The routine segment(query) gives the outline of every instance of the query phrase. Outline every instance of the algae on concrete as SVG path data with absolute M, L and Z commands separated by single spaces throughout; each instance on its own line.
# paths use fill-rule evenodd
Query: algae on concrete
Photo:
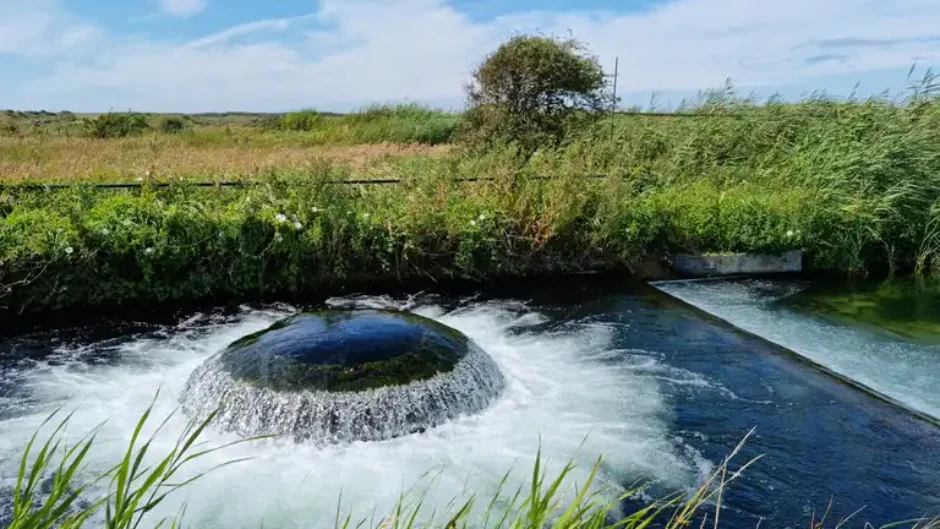
M 890 334 L 904 339 L 940 344 L 940 281 L 908 277 L 880 281 L 862 280 L 814 285 L 784 301 L 789 306 L 813 313 L 836 321 L 868 327 L 876 331 Z

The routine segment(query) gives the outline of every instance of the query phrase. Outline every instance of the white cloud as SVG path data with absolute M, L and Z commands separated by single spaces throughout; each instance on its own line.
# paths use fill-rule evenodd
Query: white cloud
M 316 12 L 296 18 L 251 22 L 183 43 L 156 40 L 141 42 L 109 36 L 116 44 L 86 56 L 57 61 L 51 74 L 17 84 L 24 105 L 49 106 L 46 101 L 78 109 L 131 108 L 151 110 L 274 110 L 307 106 L 342 108 L 387 100 L 458 101 L 473 65 L 513 32 L 571 33 L 585 41 L 609 68 L 615 56 L 620 56 L 621 92 L 691 90 L 716 86 L 731 76 L 741 87 L 790 84 L 803 79 L 909 66 L 916 59 L 923 63 L 940 63 L 940 3 L 933 0 L 899 0 L 889 3 L 867 0 L 792 0 L 770 3 L 757 0 L 675 0 L 649 11 L 631 14 L 582 11 L 521 13 L 478 22 L 443 0 L 403 0 L 393 3 L 381 0 L 322 0 Z
M 167 14 L 180 17 L 188 17 L 196 14 L 204 10 L 208 5 L 206 0 L 158 0 L 162 10 Z
M 275 32 L 282 32 L 286 30 L 295 23 L 311 17 L 306 16 L 300 17 L 264 20 L 237 25 L 224 30 L 195 40 L 187 43 L 187 47 L 201 47 L 224 43 L 239 37 L 258 33 L 266 31 Z
M 0 0 L 0 55 L 16 55 L 44 59 L 64 55 L 86 46 L 100 35 L 101 31 L 96 26 L 78 21 L 68 15 L 58 2 L 51 0 L 33 0 L 21 3 L 14 0 Z

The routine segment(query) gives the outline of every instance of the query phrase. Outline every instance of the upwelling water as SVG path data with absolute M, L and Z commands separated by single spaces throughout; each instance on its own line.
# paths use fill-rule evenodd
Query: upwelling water
M 878 524 L 940 510 L 940 430 L 793 361 L 764 342 L 707 319 L 650 289 L 586 278 L 466 299 L 418 296 L 408 299 L 371 297 L 331 300 L 334 305 L 405 308 L 441 321 L 466 333 L 493 357 L 508 380 L 504 394 L 488 409 L 429 431 L 388 441 L 319 447 L 282 441 L 243 445 L 222 451 L 198 468 L 235 457 L 250 456 L 254 459 L 210 474 L 164 507 L 166 515 L 188 500 L 187 521 L 192 527 L 331 527 L 341 493 L 343 510 L 363 515 L 386 512 L 409 487 L 428 491 L 427 506 L 445 510 L 452 498 L 473 492 L 484 499 L 496 491 L 505 472 L 512 468 L 511 483 L 524 483 L 539 446 L 555 472 L 571 457 L 578 465 L 574 481 L 583 480 L 597 456 L 604 453 L 603 482 L 611 487 L 625 487 L 639 480 L 657 479 L 659 491 L 692 487 L 754 427 L 757 431 L 740 458 L 766 454 L 727 494 L 722 519 L 726 527 L 784 527 L 805 527 L 815 509 L 824 510 L 832 497 L 834 518 L 867 506 L 857 517 Z M 197 314 L 171 325 L 138 324 L 15 336 L 1 342 L 0 475 L 9 485 L 21 447 L 51 409 L 64 403 L 79 410 L 70 429 L 80 434 L 107 418 L 91 461 L 90 472 L 107 468 L 127 443 L 131 425 L 160 388 L 156 417 L 172 412 L 189 372 L 233 340 L 263 327 L 295 310 L 283 306 Z M 186 421 L 180 417 L 171 421 L 155 448 L 158 452 L 169 448 Z M 215 445 L 233 438 L 211 432 L 206 439 Z

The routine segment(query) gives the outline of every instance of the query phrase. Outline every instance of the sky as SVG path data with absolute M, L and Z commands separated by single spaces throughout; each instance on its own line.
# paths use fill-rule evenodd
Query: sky
M 374 103 L 414 102 L 450 109 L 461 108 L 465 85 L 474 66 L 506 39 L 521 32 L 574 37 L 585 43 L 609 73 L 619 57 L 618 93 L 624 106 L 639 105 L 667 110 L 700 91 L 721 86 L 730 78 L 740 91 L 766 97 L 777 91 L 790 100 L 817 89 L 835 96 L 868 95 L 905 89 L 912 66 L 918 79 L 931 67 L 940 66 L 940 0 L 269 0 L 0 0 L 0 108 L 34 110 L 187 112 L 278 111 L 306 108 L 347 112 Z

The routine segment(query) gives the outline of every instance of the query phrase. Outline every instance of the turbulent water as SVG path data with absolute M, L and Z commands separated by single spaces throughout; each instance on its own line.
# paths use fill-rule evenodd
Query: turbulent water
M 414 381 L 408 384 L 354 392 L 312 391 L 278 391 L 236 378 L 228 371 L 219 355 L 213 357 L 195 371 L 184 388 L 181 400 L 184 412 L 201 422 L 218 410 L 213 422 L 215 426 L 249 437 L 263 435 L 288 435 L 299 441 L 323 444 L 354 440 L 379 441 L 426 430 L 460 416 L 474 414 L 490 405 L 505 387 L 505 380 L 494 361 L 476 345 L 470 343 L 467 355 L 458 361 L 452 371 L 438 374 L 430 379 Z
M 604 455 L 598 490 L 613 495 L 641 480 L 656 480 L 652 494 L 693 487 L 754 428 L 736 463 L 764 456 L 723 493 L 722 527 L 804 528 L 831 503 L 830 524 L 862 509 L 845 528 L 875 526 L 940 512 L 940 428 L 836 380 L 768 342 L 711 318 L 654 289 L 598 276 L 522 285 L 477 297 L 349 298 L 331 300 L 332 306 L 407 309 L 461 330 L 487 352 L 504 376 L 505 388 L 484 410 L 454 418 L 426 431 L 383 441 L 330 444 L 265 441 L 226 448 L 191 469 L 195 472 L 235 458 L 252 458 L 209 475 L 162 507 L 158 515 L 173 514 L 185 500 L 188 526 L 206 529 L 332 527 L 340 496 L 342 513 L 354 512 L 360 518 L 387 513 L 402 492 L 425 496 L 425 512 L 449 510 L 470 493 L 488 501 L 509 469 L 513 469 L 504 492 L 526 484 L 539 447 L 553 474 L 571 457 L 578 466 L 565 492 L 586 478 L 598 455 Z M 51 410 L 61 405 L 78 410 L 69 431 L 72 440 L 105 420 L 86 477 L 109 468 L 127 444 L 134 423 L 160 389 L 151 428 L 179 406 L 185 384 L 194 370 L 237 338 L 262 329 L 296 310 L 290 306 L 207 312 L 167 324 L 105 321 L 81 330 L 47 330 L 0 337 L 0 527 L 22 446 Z M 816 358 L 904 398 L 936 394 L 934 365 L 919 350 L 891 349 L 891 339 L 863 335 L 792 313 L 774 302 L 800 286 L 765 281 L 711 289 L 688 284 L 684 296 L 723 311 L 723 316 L 808 354 L 799 344 L 816 344 Z M 156 456 L 169 450 L 187 421 L 181 413 L 169 421 L 153 447 Z M 239 437 L 212 429 L 204 438 L 213 447 Z M 886 339 L 880 349 L 867 344 L 869 339 Z
M 164 505 L 154 516 L 173 514 L 188 500 L 186 523 L 203 529 L 249 527 L 303 528 L 331 526 L 341 497 L 343 510 L 363 517 L 388 511 L 403 492 L 426 493 L 427 510 L 447 511 L 453 499 L 473 492 L 486 499 L 496 492 L 505 473 L 513 468 L 510 483 L 521 484 L 528 477 L 538 448 L 549 462 L 549 472 L 557 471 L 572 457 L 577 465 L 571 484 L 586 478 L 597 455 L 606 455 L 601 481 L 614 488 L 639 479 L 654 479 L 668 489 L 692 486 L 711 466 L 669 432 L 668 410 L 654 375 L 631 364 L 610 365 L 614 329 L 588 321 L 549 324 L 543 315 L 518 302 L 457 303 L 447 309 L 428 301 L 353 298 L 334 300 L 335 305 L 405 308 L 463 331 L 491 356 L 505 377 L 505 387 L 498 399 L 481 412 L 460 417 L 423 432 L 380 442 L 357 442 L 325 446 L 289 441 L 267 441 L 238 445 L 216 453 L 191 468 L 195 472 L 234 458 L 252 458 L 209 474 Z M 237 338 L 262 329 L 294 311 L 290 306 L 262 310 L 246 308 L 233 315 L 199 314 L 179 323 L 123 337 L 54 346 L 52 354 L 7 361 L 2 370 L 0 417 L 0 488 L 11 486 L 19 452 L 50 411 L 61 405 L 77 410 L 68 432 L 76 437 L 106 420 L 97 438 L 86 476 L 109 469 L 129 441 L 133 424 L 159 391 L 151 427 L 177 408 L 187 379 L 201 364 Z M 185 427 L 186 418 L 180 413 L 168 422 L 152 447 L 155 455 L 167 452 Z M 237 439 L 234 435 L 210 431 L 204 439 L 215 446 Z
M 862 384 L 915 410 L 940 420 L 940 345 L 917 343 L 875 332 L 869 328 L 838 323 L 790 307 L 780 302 L 806 286 L 805 282 L 749 279 L 724 281 L 663 282 L 657 285 L 662 290 L 734 325 L 790 349 L 851 380 Z

